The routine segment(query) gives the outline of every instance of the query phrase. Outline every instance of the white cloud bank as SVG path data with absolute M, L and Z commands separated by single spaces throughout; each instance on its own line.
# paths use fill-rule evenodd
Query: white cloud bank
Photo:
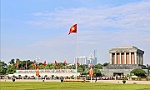
M 91 50 L 97 49 L 101 49 L 99 51 L 101 57 L 99 62 L 108 62 L 109 60 L 108 50 L 116 46 L 130 46 L 136 46 L 140 48 L 145 51 L 145 62 L 150 64 L 149 60 L 150 48 L 149 49 L 150 43 L 150 1 L 148 0 L 147 1 L 143 1 L 134 3 L 127 4 L 122 6 L 111 7 L 99 8 L 85 8 L 61 9 L 57 9 L 53 12 L 49 12 L 49 11 L 33 13 L 32 15 L 35 16 L 34 20 L 28 22 L 31 24 L 39 26 L 37 27 L 50 28 L 65 28 L 70 27 L 73 23 L 78 23 L 80 31 L 79 32 L 79 55 L 81 55 L 86 54 L 84 55 L 90 54 Z M 38 45 L 47 46 L 54 49 L 57 54 L 58 54 L 57 50 L 65 50 L 68 55 L 64 55 L 64 57 L 71 56 L 70 52 L 70 48 L 68 51 L 68 47 L 71 48 L 75 47 L 71 45 L 70 45 L 72 37 L 72 35 L 68 41 L 67 36 L 61 36 L 56 39 L 47 40 L 39 42 Z M 65 47 L 58 48 L 57 44 L 58 45 L 67 46 Z M 73 57 L 75 55 L 72 55 L 72 59 Z M 67 42 L 69 41 L 70 43 Z
M 35 20 L 31 21 L 30 22 L 30 23 L 41 26 L 49 28 L 58 27 L 58 28 L 63 27 L 69 24 L 76 23 L 80 24 L 84 27 L 105 27 L 110 26 L 108 27 L 126 28 L 135 28 L 137 29 L 135 30 L 141 29 L 145 30 L 149 30 L 150 12 L 150 1 L 144 1 L 142 2 L 138 2 L 125 5 L 121 6 L 114 7 L 100 8 L 95 9 L 89 8 L 84 8 L 66 9 L 60 9 L 56 10 L 53 12 L 46 11 L 44 12 L 38 12 L 33 14 L 36 18 Z M 139 28 L 136 28 L 137 26 Z

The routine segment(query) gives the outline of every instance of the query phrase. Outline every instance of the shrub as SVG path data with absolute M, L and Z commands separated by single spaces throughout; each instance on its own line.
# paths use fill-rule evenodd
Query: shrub
M 149 78 L 147 76 L 146 81 L 149 81 Z
M 123 82 L 124 85 L 126 82 L 126 80 L 121 81 Z
M 141 77 L 138 77 L 138 80 L 141 81 Z
M 12 81 L 15 82 L 15 78 L 12 78 Z
M 129 79 L 125 76 L 121 79 L 123 80 L 127 80 Z

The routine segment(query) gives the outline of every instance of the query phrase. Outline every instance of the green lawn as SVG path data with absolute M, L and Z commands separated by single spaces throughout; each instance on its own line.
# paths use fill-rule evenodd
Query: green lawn
M 150 85 L 148 84 L 112 84 L 96 83 L 70 83 L 62 82 L 64 83 L 58 82 L 0 82 L 0 90 L 150 90 Z

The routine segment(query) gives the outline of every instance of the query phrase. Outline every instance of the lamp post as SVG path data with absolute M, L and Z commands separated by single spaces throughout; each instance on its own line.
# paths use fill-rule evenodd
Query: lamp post
M 39 68 L 36 68 L 36 71 L 37 81 L 40 74 L 39 69 Z M 36 59 L 36 63 L 39 64 L 39 62 L 40 58 L 38 56 Z
M 91 83 L 92 81 L 93 71 L 92 66 L 93 68 L 92 64 L 93 60 L 92 55 L 93 57 L 92 52 L 89 57 L 90 59 L 90 70 L 89 74 L 91 77 Z
M 36 60 L 37 64 L 39 64 L 40 57 L 37 57 Z

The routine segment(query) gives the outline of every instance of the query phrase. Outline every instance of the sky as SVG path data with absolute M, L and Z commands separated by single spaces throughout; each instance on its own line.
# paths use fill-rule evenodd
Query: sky
M 34 61 L 38 57 L 40 58 L 40 62 L 44 62 L 45 60 L 49 63 L 54 63 L 55 60 L 62 63 L 65 59 L 67 63 L 74 63 L 74 56 L 86 56 L 88 59 L 90 54 L 97 50 L 98 63 L 102 63 L 109 62 L 109 50 L 118 46 L 134 46 L 144 51 L 144 64 L 150 64 L 150 0 L 1 0 L 1 38 L 0 59 L 3 61 L 8 63 L 12 59 L 28 60 L 27 59 Z M 78 34 L 72 34 L 68 35 L 70 27 L 77 23 L 78 27 Z

